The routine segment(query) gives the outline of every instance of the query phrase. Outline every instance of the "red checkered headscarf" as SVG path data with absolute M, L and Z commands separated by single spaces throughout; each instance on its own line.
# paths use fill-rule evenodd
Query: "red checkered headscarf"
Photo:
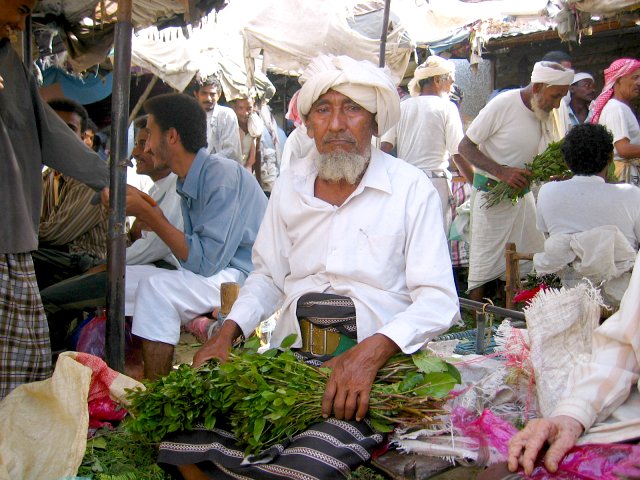
M 617 79 L 629 74 L 640 68 L 640 60 L 629 58 L 624 58 L 613 61 L 608 68 L 604 70 L 604 79 L 605 83 L 602 92 L 596 99 L 594 105 L 591 123 L 597 124 L 601 114 L 602 110 L 606 104 L 613 96 L 613 88 Z

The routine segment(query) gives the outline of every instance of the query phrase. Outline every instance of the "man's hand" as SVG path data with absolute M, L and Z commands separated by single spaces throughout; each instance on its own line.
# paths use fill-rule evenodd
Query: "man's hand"
M 194 355 L 192 365 L 194 368 L 203 364 L 208 360 L 216 358 L 223 362 L 227 360 L 234 340 L 243 333 L 236 322 L 227 318 L 222 326 Z
M 526 475 L 530 475 L 534 468 L 534 464 L 538 455 L 544 444 L 548 442 L 550 446 L 544 458 L 544 464 L 547 470 L 552 473 L 556 472 L 559 464 L 566 454 L 574 445 L 583 431 L 583 427 L 576 419 L 566 416 L 536 419 L 529 422 L 526 427 L 512 438 L 509 444 L 509 451 L 508 464 L 510 471 L 515 472 L 520 464 L 523 468 Z
M 387 337 L 381 334 L 375 334 L 338 356 L 324 363 L 323 366 L 333 369 L 327 384 L 322 401 L 322 414 L 326 419 L 332 412 L 338 420 L 350 420 L 355 416 L 356 421 L 360 421 L 366 416 L 369 405 L 369 396 L 372 385 L 378 371 L 392 355 L 398 351 L 397 345 Z
M 514 188 L 523 189 L 529 186 L 530 180 L 532 173 L 530 170 L 511 167 L 505 166 L 501 166 L 501 167 L 496 176 L 501 180 L 509 185 Z
M 3 90 L 4 88 L 4 80 L 2 76 L 0 76 L 0 90 Z
M 144 217 L 145 213 L 148 213 L 152 208 L 157 207 L 157 204 L 152 197 L 130 185 L 127 185 L 126 192 L 126 211 L 127 215 L 138 217 Z M 109 197 L 110 193 L 109 188 L 105 187 L 101 193 L 101 197 L 102 203 L 105 208 L 109 208 Z

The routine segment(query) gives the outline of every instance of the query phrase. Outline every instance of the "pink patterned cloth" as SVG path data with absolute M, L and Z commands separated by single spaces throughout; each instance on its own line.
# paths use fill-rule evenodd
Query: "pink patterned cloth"
M 640 66 L 640 60 L 629 58 L 622 58 L 612 62 L 610 66 L 604 70 L 604 77 L 605 83 L 602 92 L 596 99 L 594 105 L 591 123 L 597 124 L 602 110 L 606 104 L 613 96 L 613 88 L 616 80 L 637 70 Z

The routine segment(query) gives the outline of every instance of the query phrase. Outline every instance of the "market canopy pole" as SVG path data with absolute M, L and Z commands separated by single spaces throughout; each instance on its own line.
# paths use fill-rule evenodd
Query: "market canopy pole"
M 127 138 L 129 107 L 132 27 L 132 0 L 118 0 L 117 21 L 115 29 L 114 52 L 114 78 L 112 94 L 112 129 L 110 179 L 109 219 L 107 263 L 108 275 L 106 338 L 105 359 L 111 368 L 120 372 L 124 372 L 125 338 L 124 333 L 124 301 L 126 245 L 125 236 L 126 176 L 128 163 L 127 150 Z
M 385 58 L 387 37 L 388 27 L 389 22 L 390 4 L 391 0 L 385 0 L 385 6 L 383 19 L 383 23 L 380 42 L 379 67 L 385 67 Z

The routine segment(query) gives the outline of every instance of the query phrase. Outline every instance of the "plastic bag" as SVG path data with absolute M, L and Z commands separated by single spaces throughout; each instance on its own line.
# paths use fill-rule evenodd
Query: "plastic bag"
M 94 355 L 104 360 L 105 358 L 105 349 L 106 327 L 107 318 L 104 308 L 99 308 L 95 317 L 85 323 L 80 331 L 77 342 L 76 351 Z M 134 363 L 137 361 L 136 354 L 140 347 L 140 343 L 139 338 L 133 336 L 131 332 L 131 322 L 127 319 L 125 322 L 125 343 L 126 361 Z
M 609 480 L 636 479 L 640 478 L 640 446 L 627 444 L 593 444 L 573 447 L 559 465 L 558 471 L 554 474 L 549 473 L 542 464 L 537 464 L 531 475 L 526 479 L 537 480 L 551 479 L 564 480 Z
M 79 335 L 77 345 L 77 351 L 91 354 L 103 359 L 105 358 L 106 316 L 104 309 L 101 309 L 94 318 L 84 325 Z

